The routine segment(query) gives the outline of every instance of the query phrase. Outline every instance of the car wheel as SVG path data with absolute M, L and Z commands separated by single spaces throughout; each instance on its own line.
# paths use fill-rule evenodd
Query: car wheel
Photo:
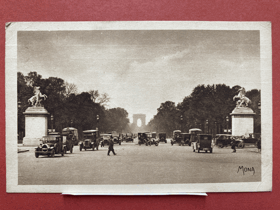
M 193 148 L 193 152 L 195 152 L 194 146 Z
M 198 148 L 198 153 L 200 153 L 200 150 Z
M 38 158 L 39 156 L 39 154 L 35 153 L 35 157 Z
M 210 153 L 212 153 L 212 149 L 210 149 Z
M 67 148 L 65 146 L 64 148 L 64 152 L 66 155 L 67 151 Z
M 205 154 L 206 153 L 209 151 L 205 150 Z
M 80 145 L 80 151 L 82 151 L 82 145 Z
M 167 143 L 166 139 L 165 142 L 166 143 Z
M 98 150 L 98 146 L 97 145 L 96 150 Z
M 83 149 L 86 151 L 86 148 Z
M 157 146 L 158 146 L 158 143 L 154 144 Z
M 121 142 L 119 142 L 119 145 L 121 145 Z
M 73 153 L 73 144 L 70 150 L 70 153 Z

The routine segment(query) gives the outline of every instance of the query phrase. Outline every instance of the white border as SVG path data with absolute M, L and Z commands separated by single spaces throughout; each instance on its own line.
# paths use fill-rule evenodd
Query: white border
M 24 192 L 49 193 L 80 194 L 119 195 L 153 195 L 176 194 L 185 194 L 205 192 L 245 192 L 268 191 L 272 191 L 272 54 L 271 31 L 271 22 L 206 22 L 166 21 L 128 21 L 126 22 L 21 22 L 11 23 L 6 29 L 5 85 L 6 103 L 6 176 L 7 192 Z M 53 30 L 57 31 L 62 30 L 157 30 L 260 30 L 260 35 L 261 83 L 261 101 L 262 111 L 261 115 L 262 121 L 262 149 L 261 162 L 262 160 L 261 172 L 262 182 L 222 183 L 185 184 L 129 185 L 30 185 L 18 185 L 18 172 L 17 135 L 16 131 L 17 119 L 17 31 L 45 31 L 47 30 Z

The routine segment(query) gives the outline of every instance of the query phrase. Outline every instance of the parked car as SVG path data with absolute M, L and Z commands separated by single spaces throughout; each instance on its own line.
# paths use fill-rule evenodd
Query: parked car
M 159 133 L 159 142 L 163 142 L 167 143 L 166 134 L 167 133 Z
M 64 156 L 64 148 L 62 138 L 62 136 L 58 134 L 51 134 L 53 135 L 43 136 L 41 140 L 42 142 L 35 150 L 35 157 L 37 158 L 41 155 L 46 155 L 54 158 L 55 154 L 61 154 L 61 156 Z
M 83 148 L 85 150 L 90 149 L 94 150 L 96 147 L 96 150 L 98 150 L 99 144 L 99 134 L 97 130 L 85 130 L 87 131 L 83 131 L 83 141 L 80 141 L 79 144 L 79 146 L 81 152 Z
M 242 141 L 239 146 L 243 148 L 246 146 L 256 146 L 257 148 L 257 144 L 258 140 L 261 140 L 261 135 L 258 133 L 252 133 L 247 137 L 242 137 L 241 139 Z
M 232 135 L 228 134 L 216 134 L 215 139 L 215 145 L 221 148 L 230 146 L 231 144 L 232 139 Z
M 173 147 L 173 144 L 177 144 L 175 143 L 179 144 L 180 147 L 181 145 L 184 146 L 184 142 L 182 132 L 181 134 L 181 130 L 174 130 L 173 133 L 173 138 L 171 140 L 171 144 Z
M 67 151 L 70 151 L 71 154 L 73 151 L 73 149 L 75 142 L 76 139 L 74 134 L 74 130 L 69 130 L 71 129 L 67 130 L 68 129 L 64 130 L 63 128 L 62 132 L 62 136 L 64 148 L 64 152 L 67 153 Z
M 197 136 L 197 140 L 196 142 L 192 142 L 193 153 L 194 152 L 197 150 L 198 152 L 203 151 L 212 153 L 213 149 L 212 148 L 212 135 L 204 134 L 198 134 Z
M 74 144 L 74 145 L 78 145 L 79 141 L 78 136 L 78 129 L 72 127 L 68 127 L 63 129 L 62 128 L 62 132 L 67 131 L 71 131 L 72 134 L 73 132 L 73 136 L 74 140 L 73 138 Z

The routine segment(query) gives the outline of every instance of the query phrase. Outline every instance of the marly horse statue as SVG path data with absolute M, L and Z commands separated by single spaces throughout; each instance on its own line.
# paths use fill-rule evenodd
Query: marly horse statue
M 239 99 L 236 103 L 238 108 L 239 107 L 246 106 L 246 108 L 251 101 L 248 97 L 245 96 L 245 89 L 244 87 L 240 89 L 239 88 L 239 92 L 238 95 L 234 96 L 233 98 L 234 102 L 236 98 Z
M 36 106 L 41 106 L 41 103 L 42 99 L 40 98 L 44 98 L 45 101 L 47 97 L 46 95 L 41 93 L 39 89 L 41 88 L 39 87 L 34 87 L 34 96 L 32 96 L 29 100 L 28 98 L 28 103 L 29 101 L 32 105 L 33 106 L 38 107 Z

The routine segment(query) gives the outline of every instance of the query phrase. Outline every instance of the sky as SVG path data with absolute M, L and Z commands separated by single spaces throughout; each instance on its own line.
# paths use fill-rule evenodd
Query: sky
M 44 78 L 53 77 L 58 77 L 77 86 L 79 92 L 97 90 L 101 93 L 107 93 L 111 99 L 107 108 L 121 107 L 127 110 L 132 123 L 132 114 L 146 114 L 146 123 L 156 114 L 160 104 L 166 101 L 182 102 L 185 97 L 191 94 L 193 89 L 199 84 L 225 84 L 231 87 L 238 84 L 248 90 L 261 88 L 260 69 L 260 38 L 259 31 L 221 31 L 199 30 L 107 30 L 94 30 L 90 31 L 18 31 L 18 46 L 17 65 L 18 71 L 25 75 L 34 70 Z

